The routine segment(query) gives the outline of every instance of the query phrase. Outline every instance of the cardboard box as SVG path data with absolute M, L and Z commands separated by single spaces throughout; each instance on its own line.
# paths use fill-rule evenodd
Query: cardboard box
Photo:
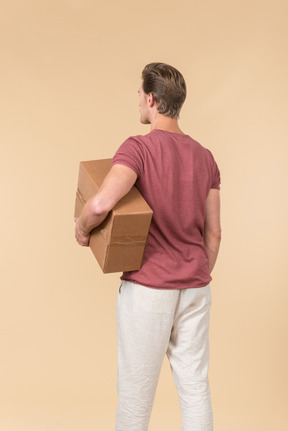
M 112 210 L 102 224 L 97 227 L 92 231 L 89 245 L 104 273 L 139 270 L 141 266 L 152 215 L 152 211 L 135 186 L 134 186 L 127 195 L 122 198 Z M 78 188 L 76 193 L 75 212 L 75 217 L 79 217 L 86 201 L 96 194 L 111 167 L 111 159 L 100 160 L 80 162 L 78 182 Z

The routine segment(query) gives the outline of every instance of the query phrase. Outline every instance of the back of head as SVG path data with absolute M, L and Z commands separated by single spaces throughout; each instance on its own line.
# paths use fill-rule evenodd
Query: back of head
M 186 97 L 186 83 L 181 73 L 173 67 L 164 63 L 151 63 L 146 65 L 142 73 L 143 85 L 143 89 L 146 94 L 152 93 L 157 104 L 158 112 L 166 116 L 173 118 L 178 118 L 182 106 Z

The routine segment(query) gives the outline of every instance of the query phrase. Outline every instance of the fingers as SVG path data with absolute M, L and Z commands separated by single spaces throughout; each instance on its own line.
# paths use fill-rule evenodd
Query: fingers
M 87 237 L 83 238 L 79 237 L 80 236 L 75 235 L 75 238 L 77 242 L 80 246 L 88 246 L 89 244 L 89 239 L 85 238 Z
M 78 225 L 77 222 L 78 219 L 76 217 L 76 221 L 74 218 L 76 224 L 75 227 L 75 238 L 77 242 L 80 246 L 89 246 L 90 236 L 91 235 L 84 235 L 82 231 L 80 230 Z

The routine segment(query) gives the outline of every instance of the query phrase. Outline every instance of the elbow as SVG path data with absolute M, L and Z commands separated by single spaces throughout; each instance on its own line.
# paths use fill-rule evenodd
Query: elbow
M 214 241 L 218 243 L 219 245 L 221 242 L 221 230 L 216 230 L 218 231 L 215 231 L 213 235 L 214 237 Z
M 220 229 L 214 232 L 215 241 L 216 239 L 219 243 L 221 242 L 222 232 L 221 234 L 221 229 Z
M 92 213 L 97 217 L 101 217 L 108 214 L 112 208 L 112 206 L 106 201 L 97 197 L 93 197 L 95 198 L 92 198 L 90 204 Z
M 221 229 L 219 228 L 220 229 L 208 230 L 206 231 L 204 237 L 206 242 L 207 241 L 211 241 L 215 243 L 219 243 L 220 245 L 221 239 Z

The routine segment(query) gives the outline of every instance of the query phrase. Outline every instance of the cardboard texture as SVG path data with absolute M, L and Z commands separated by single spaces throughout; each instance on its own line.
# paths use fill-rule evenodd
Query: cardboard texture
M 127 195 L 122 198 L 112 210 L 102 224 L 97 227 L 92 231 L 89 245 L 104 273 L 120 272 L 137 270 L 141 268 L 145 247 L 153 212 L 141 195 L 135 186 L 134 186 Z M 78 188 L 76 193 L 75 210 L 75 217 L 79 217 L 86 201 L 96 194 L 111 167 L 112 159 L 99 160 L 80 162 L 78 182 Z

